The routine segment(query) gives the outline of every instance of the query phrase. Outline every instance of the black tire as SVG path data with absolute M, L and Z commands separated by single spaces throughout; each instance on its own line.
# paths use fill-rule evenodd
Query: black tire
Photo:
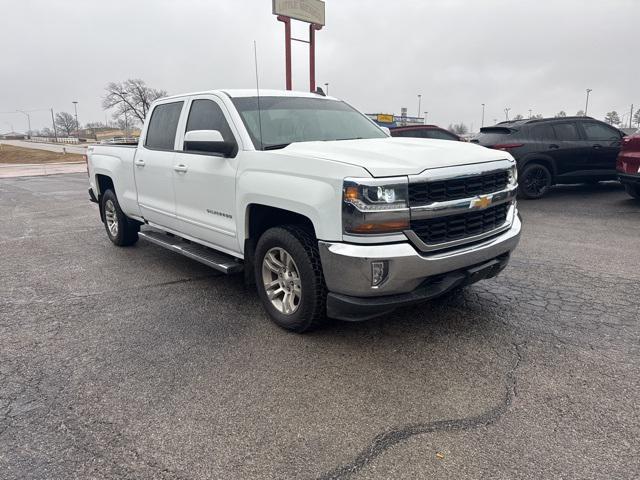
M 108 236 L 112 243 L 118 246 L 129 246 L 135 244 L 138 240 L 138 234 L 140 226 L 139 222 L 129 218 L 122 212 L 115 194 L 112 190 L 106 190 L 101 198 L 100 206 L 105 227 Z M 110 228 L 110 225 L 115 226 Z
M 263 233 L 256 246 L 254 270 L 257 290 L 265 309 L 273 321 L 279 326 L 287 330 L 299 333 L 309 331 L 322 325 L 326 320 L 326 301 L 327 291 L 318 250 L 317 240 L 311 232 L 304 228 L 296 225 L 287 225 L 272 228 Z M 273 301 L 281 303 L 281 307 L 285 308 L 285 293 L 282 282 L 286 283 L 286 275 L 292 273 L 287 269 L 281 269 L 280 273 L 276 273 L 263 263 L 267 254 L 272 255 L 283 250 L 293 259 L 292 269 L 297 275 L 288 278 L 296 278 L 296 284 L 300 287 L 298 301 L 291 313 L 284 313 L 269 298 L 265 281 L 280 282 L 274 288 L 281 291 Z M 292 293 L 294 288 L 292 280 L 290 288 Z
M 546 166 L 538 163 L 532 163 L 526 165 L 522 173 L 519 177 L 519 194 L 523 197 L 529 199 L 537 199 L 543 197 L 548 191 L 552 183 L 552 174 Z
M 628 194 L 635 199 L 640 200 L 640 186 L 636 185 L 625 184 L 624 186 L 627 193 Z

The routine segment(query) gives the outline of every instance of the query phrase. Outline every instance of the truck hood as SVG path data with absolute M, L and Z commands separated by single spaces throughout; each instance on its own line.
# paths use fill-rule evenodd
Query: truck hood
M 476 144 L 446 140 L 389 137 L 385 138 L 350 140 L 302 142 L 291 144 L 278 152 L 298 156 L 306 156 L 325 159 L 362 167 L 375 177 L 411 175 L 420 173 L 428 169 L 450 166 L 465 165 L 512 158 L 508 153 L 482 147 Z

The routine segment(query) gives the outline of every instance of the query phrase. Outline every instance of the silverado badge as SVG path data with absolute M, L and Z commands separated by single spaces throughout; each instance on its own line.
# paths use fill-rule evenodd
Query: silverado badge
M 492 203 L 492 198 L 493 197 L 484 195 L 485 196 L 479 196 L 471 200 L 469 207 L 471 209 L 484 209 L 491 205 Z

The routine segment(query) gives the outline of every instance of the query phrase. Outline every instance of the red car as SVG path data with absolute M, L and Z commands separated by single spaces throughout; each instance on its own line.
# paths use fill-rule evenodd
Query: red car
M 440 139 L 458 141 L 463 141 L 459 136 L 453 133 L 434 125 L 416 125 L 412 126 L 405 126 L 390 128 L 391 137 L 412 137 L 417 138 Z
M 622 141 L 622 148 L 617 158 L 616 168 L 620 182 L 624 185 L 628 194 L 637 199 L 640 199 L 640 129 L 634 134 L 624 138 Z

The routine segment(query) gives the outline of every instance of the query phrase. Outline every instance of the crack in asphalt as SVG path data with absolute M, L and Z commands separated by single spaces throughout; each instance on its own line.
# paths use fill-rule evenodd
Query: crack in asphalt
M 317 480 L 342 480 L 350 478 L 358 473 L 375 459 L 386 451 L 416 435 L 438 432 L 455 431 L 465 431 L 493 424 L 506 414 L 517 395 L 517 381 L 516 372 L 523 360 L 522 349 L 526 342 L 518 344 L 514 343 L 515 351 L 515 360 L 511 368 L 507 371 L 504 382 L 505 392 L 503 400 L 497 405 L 478 415 L 457 419 L 439 420 L 427 423 L 411 424 L 385 431 L 377 435 L 365 449 L 361 450 L 351 462 L 336 468 L 320 476 Z

